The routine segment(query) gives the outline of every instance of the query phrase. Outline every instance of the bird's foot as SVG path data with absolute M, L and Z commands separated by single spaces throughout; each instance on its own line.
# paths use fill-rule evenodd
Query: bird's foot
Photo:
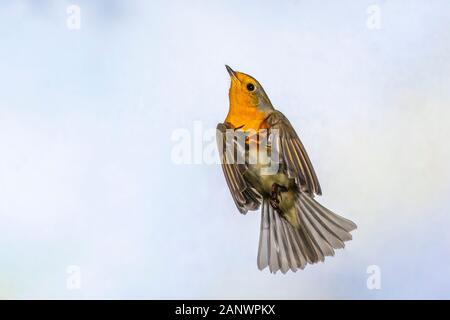
M 280 213 L 281 211 L 279 205 L 281 199 L 282 201 L 282 192 L 285 192 L 289 190 L 284 186 L 280 185 L 276 183 L 273 183 L 271 189 L 270 197 L 269 200 L 271 205 L 276 211 Z
M 282 199 L 282 192 L 285 192 L 289 190 L 284 186 L 280 185 L 276 183 L 273 183 L 271 189 L 270 198 L 274 200 L 275 200 L 278 204 L 280 199 L 281 201 Z M 279 196 L 279 199 L 278 198 Z

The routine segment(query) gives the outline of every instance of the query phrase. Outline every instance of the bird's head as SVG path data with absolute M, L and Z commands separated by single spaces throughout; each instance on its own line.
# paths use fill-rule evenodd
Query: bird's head
M 230 106 L 241 108 L 256 108 L 262 111 L 267 111 L 273 109 L 272 105 L 268 97 L 263 88 L 258 81 L 251 76 L 244 73 L 239 72 L 235 71 L 226 64 L 226 68 L 229 74 L 231 79 L 231 83 L 229 92 Z

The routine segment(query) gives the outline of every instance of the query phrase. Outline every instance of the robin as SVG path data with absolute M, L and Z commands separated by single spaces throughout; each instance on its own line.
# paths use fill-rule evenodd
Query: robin
M 260 83 L 249 75 L 235 71 L 225 66 L 231 78 L 231 85 L 229 91 L 229 111 L 224 123 L 218 123 L 217 139 L 223 172 L 233 199 L 239 211 L 243 214 L 261 208 L 261 225 L 257 264 L 260 271 L 268 266 L 271 273 L 276 273 L 279 269 L 283 274 L 290 270 L 304 269 L 307 264 L 313 264 L 319 261 L 324 261 L 325 256 L 333 256 L 335 249 L 344 248 L 344 242 L 352 239 L 350 232 L 357 227 L 353 222 L 334 213 L 317 202 L 314 197 L 322 192 L 317 176 L 306 151 L 296 132 L 286 117 L 274 108 Z M 267 174 L 267 161 L 277 157 L 277 169 Z M 256 161 L 251 161 L 250 146 L 256 141 L 257 148 Z M 246 139 L 239 139 L 239 135 L 244 135 Z M 264 160 L 261 152 L 267 155 Z M 231 131 L 233 139 L 229 139 Z M 244 161 L 237 161 L 239 157 Z

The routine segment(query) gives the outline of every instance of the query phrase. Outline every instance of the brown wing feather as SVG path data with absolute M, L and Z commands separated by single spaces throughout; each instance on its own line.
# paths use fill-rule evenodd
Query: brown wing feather
M 321 195 L 322 193 L 319 182 L 313 167 L 305 149 L 294 129 L 286 117 L 280 111 L 273 111 L 266 120 L 267 124 L 271 131 L 270 133 L 274 133 L 273 129 L 277 129 L 279 138 L 278 145 L 280 149 L 279 153 L 286 166 L 287 173 L 289 177 L 295 179 L 298 185 L 305 187 L 308 192 L 313 195 L 314 194 Z
M 251 187 L 247 183 L 243 176 L 243 173 L 246 169 L 245 164 L 238 164 L 233 162 L 234 155 L 230 146 L 229 142 L 226 141 L 226 130 L 233 128 L 229 125 L 220 123 L 217 127 L 217 140 L 221 161 L 221 163 L 225 178 L 234 201 L 240 212 L 244 214 L 248 212 L 248 210 L 256 210 L 259 208 L 261 201 L 261 196 Z

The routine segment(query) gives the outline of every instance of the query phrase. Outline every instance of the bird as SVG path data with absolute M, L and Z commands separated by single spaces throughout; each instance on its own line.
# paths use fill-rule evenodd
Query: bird
M 231 80 L 229 91 L 229 110 L 224 122 L 217 125 L 217 142 L 221 165 L 231 195 L 240 213 L 245 214 L 249 211 L 261 210 L 261 219 L 257 263 L 259 271 L 268 267 L 271 273 L 303 270 L 306 265 L 324 261 L 326 256 L 334 256 L 336 249 L 344 248 L 344 242 L 352 239 L 351 231 L 357 228 L 355 223 L 333 212 L 320 204 L 314 197 L 322 195 L 322 190 L 308 154 L 298 135 L 286 116 L 274 107 L 261 84 L 250 75 L 236 71 L 225 65 Z

